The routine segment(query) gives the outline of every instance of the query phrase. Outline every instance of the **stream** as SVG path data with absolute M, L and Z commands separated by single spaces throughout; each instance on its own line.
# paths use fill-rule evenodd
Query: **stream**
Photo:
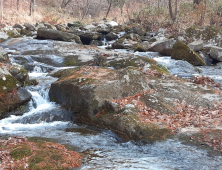
M 75 118 L 71 111 L 65 110 L 55 103 L 49 101 L 48 92 L 51 84 L 58 79 L 48 76 L 48 72 L 64 68 L 58 67 L 62 60 L 61 56 L 55 53 L 46 55 L 46 58 L 49 57 L 53 58 L 54 62 L 54 66 L 41 63 L 39 59 L 43 56 L 39 54 L 31 55 L 24 54 L 25 51 L 36 50 L 51 50 L 54 46 L 54 41 L 48 40 L 38 40 L 27 38 L 24 42 L 21 38 L 19 43 L 12 43 L 12 41 L 8 41 L 1 44 L 10 54 L 10 59 L 13 64 L 21 64 L 21 58 L 25 60 L 32 67 L 32 71 L 29 73 L 30 79 L 35 79 L 40 83 L 36 86 L 30 86 L 25 88 L 32 94 L 32 99 L 28 104 L 28 111 L 21 116 L 10 115 L 10 117 L 0 120 L 0 136 L 11 136 L 44 137 L 54 139 L 60 143 L 72 145 L 75 151 L 85 154 L 82 166 L 77 169 L 86 170 L 103 170 L 107 169 L 116 170 L 178 170 L 218 170 L 222 169 L 222 157 L 220 156 L 210 154 L 206 151 L 193 146 L 186 145 L 177 139 L 170 139 L 150 144 L 139 146 L 131 142 L 125 142 L 110 131 L 98 129 L 87 126 L 75 124 Z M 217 68 L 214 68 L 215 72 L 212 73 L 212 77 L 215 76 L 219 83 L 222 80 L 219 74 L 217 76 Z M 161 58 L 159 63 L 166 63 L 170 60 L 166 58 Z M 158 60 L 158 56 L 153 53 L 154 58 Z M 139 54 L 143 55 L 147 54 Z

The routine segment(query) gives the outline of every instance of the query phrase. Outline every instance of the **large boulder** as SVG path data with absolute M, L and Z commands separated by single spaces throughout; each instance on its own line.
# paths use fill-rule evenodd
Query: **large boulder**
M 9 63 L 9 58 L 7 52 L 5 50 L 4 51 L 2 47 L 0 47 L 0 62 L 5 63 Z
M 78 35 L 80 38 L 83 44 L 89 45 L 92 40 L 100 40 L 102 36 L 102 34 L 97 32 L 81 32 L 83 33 L 78 33 Z
M 151 44 L 151 48 L 149 48 L 149 51 L 156 52 L 158 52 L 162 55 L 171 56 L 173 46 L 175 42 L 175 40 L 167 40 L 165 41 L 161 41 L 153 42 L 155 43 Z
M 67 108 L 72 110 L 76 116 L 79 122 L 112 130 L 113 132 L 127 140 L 132 140 L 146 142 L 151 142 L 156 140 L 165 139 L 169 133 L 169 129 L 175 132 L 181 128 L 187 126 L 186 122 L 179 120 L 185 117 L 190 119 L 190 115 L 186 116 L 181 110 L 181 104 L 179 104 L 182 100 L 183 109 L 191 108 L 192 112 L 196 108 L 204 108 L 213 109 L 217 106 L 213 104 L 221 101 L 222 98 L 216 90 L 185 81 L 179 78 L 168 75 L 164 75 L 150 69 L 158 66 L 152 63 L 149 68 L 142 71 L 138 68 L 132 67 L 116 70 L 106 68 L 92 67 L 83 67 L 59 71 L 53 75 L 59 77 L 58 81 L 54 82 L 51 86 L 49 94 L 51 100 L 61 104 Z M 176 124 L 178 120 L 182 124 Z M 191 122 L 193 126 L 197 122 Z M 180 107 L 178 110 L 178 103 Z
M 144 36 L 146 33 L 145 29 L 140 25 L 135 24 L 137 25 L 134 24 L 132 25 L 130 25 L 125 28 L 125 30 L 128 34 L 133 33 L 137 34 L 141 36 Z
M 64 32 L 52 29 L 40 28 L 42 29 L 38 29 L 37 34 L 38 38 L 49 39 L 64 41 L 71 42 L 75 42 L 79 44 L 83 44 L 82 43 L 80 39 L 79 36 L 66 32 Z
M 17 23 L 13 25 L 13 28 L 18 28 L 22 30 L 22 29 L 26 29 L 24 28 L 26 27 L 20 24 Z
M 201 66 L 206 65 L 206 64 L 202 58 L 196 53 L 187 46 L 187 45 L 180 41 L 177 41 L 173 46 L 171 56 L 172 59 L 179 60 L 184 60 L 194 65 L 195 66 Z
M 125 68 L 117 71 L 112 69 L 93 67 L 83 67 L 75 69 L 62 71 L 59 75 L 62 76 L 58 81 L 52 84 L 50 89 L 49 94 L 51 100 L 61 104 L 74 111 L 79 121 L 91 125 L 107 128 L 113 130 L 117 134 L 127 140 L 140 140 L 148 142 L 154 140 L 147 137 L 155 133 L 159 140 L 162 135 L 169 132 L 166 128 L 153 124 L 145 124 L 141 123 L 138 114 L 138 109 L 133 105 L 129 104 L 120 109 L 116 103 L 111 100 L 120 99 L 125 97 L 132 96 L 145 92 L 150 91 L 150 87 L 147 83 L 145 76 L 139 69 L 132 67 Z
M 196 52 L 196 51 L 200 51 L 203 50 L 204 47 L 203 42 L 202 40 L 198 40 L 196 41 L 195 41 L 187 45 L 190 47 L 191 51 L 192 50 Z
M 105 36 L 106 40 L 109 41 L 116 40 L 118 37 L 118 35 L 112 32 L 111 32 L 106 35 Z
M 27 22 L 25 22 L 24 25 L 25 26 L 27 30 L 34 31 L 35 31 L 35 26 L 34 25 Z
M 26 89 L 20 89 L 22 83 L 15 78 L 9 71 L 11 66 L 8 64 L 4 64 L 0 63 L 0 119 L 5 117 L 7 112 L 13 110 L 22 105 L 30 100 L 32 96 L 31 95 Z M 28 80 L 27 76 L 26 78 L 26 82 Z M 18 76 L 19 74 L 15 75 Z
M 218 61 L 222 61 L 222 48 L 214 46 L 213 46 L 210 51 L 210 56 L 214 59 Z

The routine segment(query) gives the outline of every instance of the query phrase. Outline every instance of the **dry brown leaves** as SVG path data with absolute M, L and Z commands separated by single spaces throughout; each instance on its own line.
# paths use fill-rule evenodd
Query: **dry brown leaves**
M 110 69 L 106 69 L 98 67 L 90 66 L 84 66 L 82 67 L 77 70 L 72 72 L 72 75 L 65 78 L 61 80 L 60 80 L 56 82 L 61 82 L 67 80 L 75 78 L 83 78 L 81 79 L 87 78 L 91 78 L 99 80 L 99 79 L 103 80 L 105 76 L 111 73 L 112 71 L 112 77 L 115 78 L 116 76 L 115 72 L 114 71 Z M 85 83 L 81 84 L 82 85 Z
M 162 74 L 155 70 L 148 69 L 144 71 L 143 69 L 142 71 L 145 75 L 158 77 L 162 78 L 167 75 Z
M 204 76 L 194 76 L 194 77 L 190 79 L 190 81 L 196 84 L 201 84 L 210 86 L 214 87 L 218 87 L 218 88 L 222 89 L 222 84 L 221 83 L 219 84 L 220 83 L 215 83 L 215 82 L 212 78 Z
M 0 169 L 9 170 L 13 170 L 19 167 L 29 170 L 28 163 L 29 165 L 29 158 L 33 156 L 35 156 L 37 151 L 40 151 L 38 144 L 37 144 L 33 142 L 28 142 L 26 138 L 22 137 L 11 137 L 9 138 L 4 140 L 0 140 L 0 161 L 1 159 Z M 69 151 L 65 146 L 55 143 L 49 142 L 44 142 L 43 146 L 46 152 L 53 148 L 56 152 L 56 153 L 61 155 L 64 161 L 61 165 L 62 167 L 67 168 L 79 167 L 81 163 L 79 160 L 83 158 L 77 153 L 73 151 Z M 23 158 L 20 160 L 15 160 L 11 157 L 10 153 L 13 148 L 18 147 L 18 149 L 20 145 L 26 146 L 31 149 L 32 154 L 31 156 L 27 156 Z M 48 158 L 44 156 L 45 161 L 42 162 L 37 165 L 41 168 L 46 165 L 48 162 L 47 163 Z
M 222 125 L 222 102 L 218 103 L 214 105 L 214 109 L 203 108 L 201 107 L 197 108 L 193 106 L 189 105 L 188 105 L 184 102 L 175 101 L 174 105 L 176 106 L 176 110 L 175 110 L 177 114 L 173 115 L 164 114 L 150 107 L 146 106 L 144 102 L 140 101 L 141 96 L 148 92 L 143 92 L 145 93 L 136 94 L 136 95 L 121 99 L 112 100 L 112 102 L 114 102 L 118 103 L 120 107 L 124 107 L 126 105 L 130 103 L 135 105 L 139 110 L 138 114 L 142 123 L 158 123 L 165 124 L 165 127 L 171 130 L 172 133 L 176 133 L 178 132 L 183 128 L 189 127 L 208 128 L 215 128 Z M 221 142 L 221 146 L 222 148 L 222 144 Z

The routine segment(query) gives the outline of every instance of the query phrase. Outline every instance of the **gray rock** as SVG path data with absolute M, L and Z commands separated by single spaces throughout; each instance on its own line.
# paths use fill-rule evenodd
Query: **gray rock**
M 98 25 L 96 29 L 97 31 L 98 32 L 103 34 L 107 34 L 111 32 L 111 28 L 105 24 L 102 24 L 102 23 Z
M 9 63 L 9 58 L 7 52 L 5 50 L 4 51 L 2 47 L 0 47 L 0 62 L 7 63 Z
M 60 31 L 65 31 L 69 29 L 69 27 L 67 25 L 63 24 L 57 24 L 59 25 L 55 25 L 56 29 Z
M 201 40 L 197 40 L 199 41 L 195 41 L 187 45 L 194 51 L 199 51 L 203 50 L 203 41 Z
M 27 22 L 25 22 L 24 25 L 25 26 L 27 30 L 34 31 L 35 30 L 35 26 Z
M 39 23 L 37 22 L 35 26 L 37 29 L 41 28 L 45 28 L 45 25 L 43 23 Z
M 133 33 L 137 34 L 141 36 L 144 36 L 146 33 L 144 29 L 141 25 L 132 25 L 134 26 L 125 28 L 125 30 L 129 35 L 129 33 Z
M 218 61 L 222 61 L 222 48 L 221 47 L 213 46 L 210 51 L 210 56 L 214 59 Z
M 13 27 L 13 28 L 17 28 L 21 29 L 21 30 L 25 28 L 23 25 L 19 24 L 16 23 Z
M 164 41 L 160 41 L 154 42 L 155 43 L 151 44 L 151 48 L 149 48 L 149 51 L 156 52 L 158 52 L 162 55 L 170 56 L 172 52 L 172 49 L 175 42 L 175 40 L 168 40 Z
M 149 49 L 150 45 L 151 44 L 147 41 L 143 41 L 140 45 L 144 47 L 145 49 Z
M 92 24 L 88 24 L 90 25 L 86 25 L 84 28 L 84 29 L 89 30 L 95 30 L 96 28 L 96 26 Z
M 20 88 L 17 90 L 17 94 L 20 101 L 20 105 L 21 105 L 27 102 L 31 99 L 32 96 L 30 92 L 29 93 L 26 89 L 22 88 Z
M 82 43 L 79 37 L 79 36 L 66 32 L 59 31 L 57 30 L 50 29 L 40 28 L 42 29 L 38 29 L 37 34 L 37 35 L 39 38 L 50 39 L 64 41 L 71 42 L 75 42 L 79 44 L 83 44 Z
M 157 32 L 158 35 L 159 33 L 162 34 L 166 34 L 167 33 L 167 29 L 161 28 L 159 28 L 159 30 Z
M 105 23 L 107 26 L 111 27 L 118 26 L 118 23 L 114 21 L 109 21 Z
M 5 40 L 9 38 L 9 37 L 6 33 L 2 32 L 0 32 L 0 39 L 4 39 Z

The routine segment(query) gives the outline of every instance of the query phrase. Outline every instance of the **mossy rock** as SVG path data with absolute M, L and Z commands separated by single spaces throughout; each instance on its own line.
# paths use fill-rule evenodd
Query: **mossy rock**
M 20 84 L 16 78 L 10 75 L 6 75 L 2 78 L 0 78 L 0 93 L 8 92 L 13 90 L 14 89 L 18 88 L 17 84 L 18 85 Z
M 71 55 L 73 56 L 69 56 L 65 57 L 65 58 L 62 64 L 65 66 L 79 66 L 80 64 L 78 60 L 79 55 L 78 57 L 78 55 Z
M 147 49 L 139 44 L 137 44 L 133 46 L 134 51 L 142 52 L 146 52 L 147 50 Z
M 84 27 L 86 25 L 80 21 L 75 21 L 73 22 L 71 27 Z
M 189 38 L 195 37 L 199 37 L 201 33 L 200 29 L 195 25 L 194 25 L 190 27 L 186 30 L 186 32 L 185 36 Z
M 202 39 L 203 41 L 207 42 L 211 40 L 214 40 L 217 44 L 218 42 L 220 46 L 221 45 L 220 38 L 217 37 L 217 35 L 222 35 L 222 31 L 221 31 L 220 27 L 212 25 L 208 26 L 204 27 L 206 28 L 201 28 L 195 25 L 190 27 L 186 30 L 185 38 L 187 41 L 189 43 L 193 41 L 198 39 Z
M 205 28 L 202 33 L 202 36 L 203 40 L 208 41 L 211 39 L 215 39 L 218 34 L 222 34 L 222 33 L 221 29 L 217 26 L 211 26 L 213 25 L 209 26 L 205 27 Z
M 202 66 L 206 65 L 206 64 L 202 58 L 196 53 L 190 49 L 187 45 L 180 41 L 177 41 L 173 46 L 172 51 L 171 58 L 177 60 L 182 60 L 186 61 L 195 66 Z

